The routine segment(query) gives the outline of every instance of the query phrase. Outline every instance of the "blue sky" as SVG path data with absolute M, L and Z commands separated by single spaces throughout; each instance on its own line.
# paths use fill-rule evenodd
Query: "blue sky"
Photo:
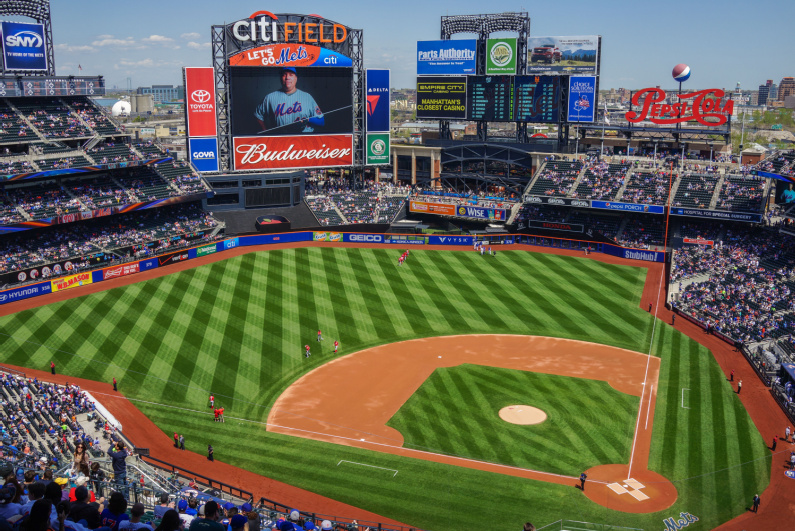
M 183 66 L 211 66 L 210 26 L 246 18 L 253 12 L 265 9 L 274 12 L 314 13 L 364 31 L 365 67 L 392 69 L 392 86 L 397 88 L 414 86 L 416 41 L 439 39 L 440 16 L 527 10 L 531 18 L 531 36 L 599 34 L 603 36 L 601 88 L 642 88 L 648 86 L 674 87 L 670 72 L 675 63 L 689 63 L 692 73 L 688 88 L 733 87 L 738 80 L 745 89 L 754 89 L 769 78 L 778 83 L 783 76 L 795 76 L 791 25 L 795 17 L 795 2 L 759 0 L 754 2 L 699 0 L 658 2 L 613 0 L 531 2 L 521 1 L 424 0 L 317 2 L 171 0 L 122 2 L 103 0 L 51 0 L 57 74 L 64 75 L 78 74 L 78 64 L 83 65 L 82 75 L 104 75 L 109 86 L 127 87 L 128 77 L 133 88 L 155 84 L 181 84 Z

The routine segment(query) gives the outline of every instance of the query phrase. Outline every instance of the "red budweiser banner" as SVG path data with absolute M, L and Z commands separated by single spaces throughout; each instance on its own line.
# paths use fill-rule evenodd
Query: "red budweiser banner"
M 135 263 L 121 265 L 114 267 L 103 269 L 103 280 L 107 280 L 113 278 L 117 278 L 119 277 L 137 273 L 139 272 L 139 262 L 133 262 Z
M 352 145 L 352 134 L 340 134 L 338 135 L 259 137 L 237 137 L 233 138 L 235 170 L 272 169 L 293 169 L 315 167 L 349 166 L 353 164 Z
M 213 67 L 203 67 L 199 68 L 185 67 L 185 101 L 188 133 L 188 137 L 213 137 L 217 135 L 214 74 Z
M 640 111 L 629 111 L 624 116 L 629 122 L 636 123 L 647 120 L 660 125 L 669 125 L 694 120 L 703 126 L 717 126 L 725 124 L 733 111 L 733 101 L 728 99 L 721 109 L 721 101 L 726 93 L 720 89 L 708 89 L 696 92 L 677 95 L 679 102 L 671 104 L 663 104 L 666 98 L 665 90 L 657 88 L 646 88 L 635 93 L 632 98 L 632 105 L 641 107 Z

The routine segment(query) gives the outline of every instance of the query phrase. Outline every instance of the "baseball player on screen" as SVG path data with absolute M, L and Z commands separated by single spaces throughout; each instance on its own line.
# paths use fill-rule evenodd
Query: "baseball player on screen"
M 264 133 L 272 131 L 282 134 L 295 133 L 309 133 L 314 132 L 316 128 L 321 127 L 325 124 L 324 115 L 312 96 L 308 93 L 297 89 L 298 76 L 294 67 L 284 67 L 281 71 L 281 89 L 268 94 L 256 109 L 254 114 L 262 129 L 259 133 Z

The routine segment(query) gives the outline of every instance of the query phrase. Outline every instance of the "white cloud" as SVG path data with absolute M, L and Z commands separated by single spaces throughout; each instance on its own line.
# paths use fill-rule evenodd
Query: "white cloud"
M 120 64 L 124 66 L 141 67 L 150 67 L 155 65 L 155 61 L 151 58 L 147 58 L 139 61 L 132 61 L 124 59 L 120 60 Z
M 142 42 L 144 42 L 156 44 L 160 44 L 173 42 L 172 38 L 154 34 L 150 36 L 142 39 Z
M 56 50 L 67 52 L 91 52 L 96 51 L 94 47 L 86 45 L 78 45 L 74 46 L 64 43 L 60 44 L 56 44 L 55 47 Z
M 210 42 L 200 43 L 192 41 L 187 43 L 187 47 L 193 49 L 198 49 L 209 48 L 210 46 Z
M 112 35 L 102 35 L 96 40 L 91 43 L 93 46 L 102 47 L 110 46 L 127 47 L 131 47 L 136 45 L 135 40 L 130 37 L 122 38 L 116 38 Z
M 180 38 L 185 39 L 189 39 L 191 40 L 200 38 L 200 34 L 195 32 L 192 32 L 188 33 L 184 33 L 180 35 Z

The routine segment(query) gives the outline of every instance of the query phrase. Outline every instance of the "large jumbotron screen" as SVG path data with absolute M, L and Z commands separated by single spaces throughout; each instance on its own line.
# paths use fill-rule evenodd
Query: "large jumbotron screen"
M 353 124 L 352 69 L 347 67 L 294 67 L 232 66 L 229 70 L 230 127 L 233 144 L 235 170 L 282 169 L 312 167 L 348 166 L 352 164 Z

